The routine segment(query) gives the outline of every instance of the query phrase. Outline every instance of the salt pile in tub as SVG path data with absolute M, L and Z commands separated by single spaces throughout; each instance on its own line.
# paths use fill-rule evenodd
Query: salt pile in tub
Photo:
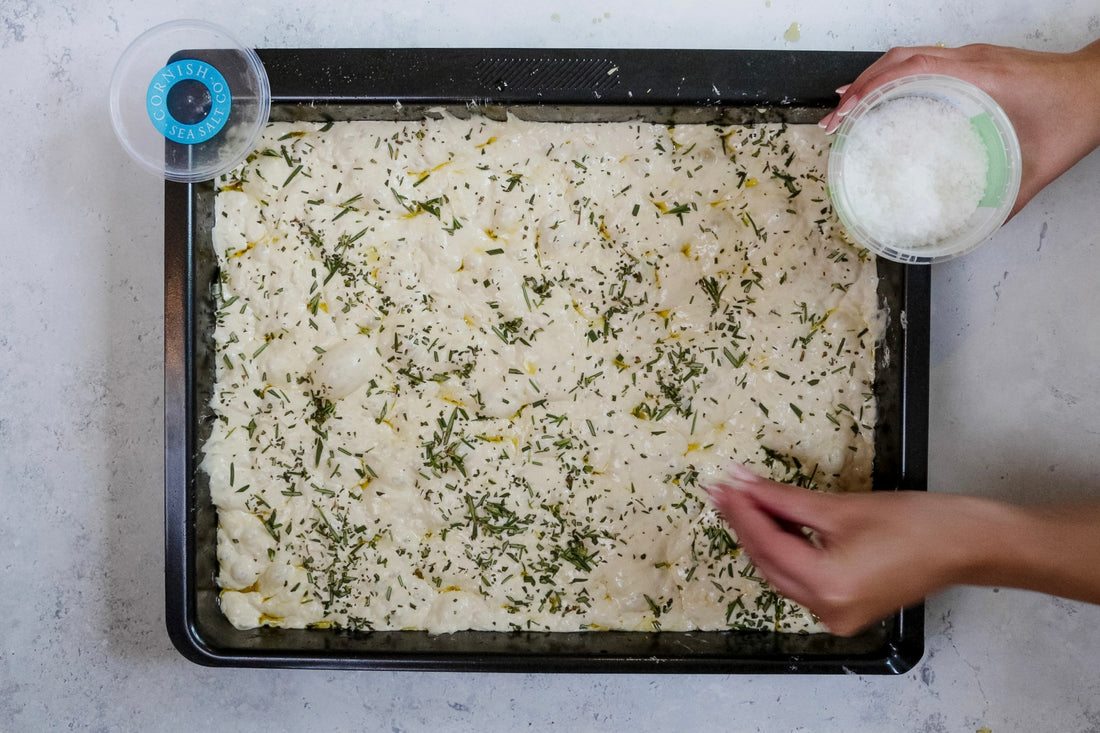
M 984 197 L 989 162 L 986 147 L 966 114 L 953 104 L 933 97 L 911 96 L 887 101 L 870 110 L 860 124 L 853 126 L 846 143 L 845 182 L 851 214 L 880 242 L 901 250 L 936 244 L 957 234 L 965 228 Z

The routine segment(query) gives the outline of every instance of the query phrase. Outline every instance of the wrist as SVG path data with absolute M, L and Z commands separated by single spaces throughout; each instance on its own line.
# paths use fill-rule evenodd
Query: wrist
M 944 549 L 953 556 L 948 565 L 949 583 L 987 586 L 1004 585 L 1019 586 L 1021 575 L 1034 559 L 1029 552 L 1035 532 L 1034 519 L 1021 507 L 986 499 L 971 497 L 959 497 L 958 506 L 951 521 L 957 528 L 954 534 L 959 543 L 958 547 Z
M 1067 100 L 1091 125 L 1091 142 L 1093 148 L 1100 146 L 1100 39 L 1070 55 L 1075 67 L 1073 74 L 1078 81 L 1078 99 Z

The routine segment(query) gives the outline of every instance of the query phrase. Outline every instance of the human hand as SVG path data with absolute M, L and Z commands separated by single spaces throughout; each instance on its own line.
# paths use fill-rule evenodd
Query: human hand
M 1100 144 L 1100 40 L 1074 53 L 1050 53 L 987 45 L 969 45 L 958 48 L 918 47 L 892 49 L 866 69 L 855 81 L 839 90 L 841 97 L 837 108 L 819 123 L 829 132 L 833 132 L 859 101 L 874 89 L 890 81 L 913 74 L 945 74 L 971 82 L 991 95 L 1005 111 L 1012 122 L 1020 142 L 1023 161 L 1021 186 L 1012 214 L 1016 213 L 1042 189 Z
M 734 466 L 726 477 L 707 488 L 713 503 L 735 532 L 738 541 L 773 588 L 814 613 L 833 634 L 852 634 L 939 589 L 973 575 L 983 560 L 1003 552 L 997 544 L 1005 534 L 995 530 L 1009 521 L 1011 509 L 993 502 L 960 496 L 907 491 L 842 494 L 826 494 L 782 484 L 757 476 L 744 466 Z M 809 538 L 802 528 L 813 530 Z

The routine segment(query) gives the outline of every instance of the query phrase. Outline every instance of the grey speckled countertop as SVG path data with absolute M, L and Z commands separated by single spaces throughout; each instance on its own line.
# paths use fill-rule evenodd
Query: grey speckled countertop
M 304 5 L 257 1 L 234 9 L 213 0 L 170 2 L 0 0 L 0 62 L 6 148 L 0 196 L 0 497 L 0 730 L 463 730 L 1008 731 L 1100 731 L 1100 608 L 1011 590 L 958 588 L 933 597 L 927 605 L 927 653 L 915 670 L 897 677 L 560 676 L 234 670 L 195 667 L 176 653 L 165 636 L 163 607 L 162 188 L 127 159 L 111 132 L 106 103 L 108 78 L 123 49 L 143 30 L 182 13 L 231 26 L 247 44 L 262 47 L 403 46 L 571 46 L 881 50 L 894 45 L 983 41 L 1047 50 L 1072 50 L 1100 36 L 1100 9 L 1094 0 L 953 0 L 821 3 L 812 0 L 562 1 L 548 2 L 318 0 Z M 972 256 L 933 267 L 930 489 L 1015 499 L 1100 495 L 1100 194 L 1100 154 L 1093 154 L 1042 194 Z

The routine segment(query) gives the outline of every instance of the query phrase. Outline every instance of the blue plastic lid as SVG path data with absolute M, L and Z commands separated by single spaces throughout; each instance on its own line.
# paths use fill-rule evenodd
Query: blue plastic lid
M 173 181 L 192 182 L 213 179 L 239 165 L 252 150 L 269 117 L 270 91 L 266 73 L 255 51 L 242 45 L 224 28 L 199 20 L 178 20 L 157 26 L 140 35 L 122 55 L 112 77 L 110 95 L 111 118 L 118 138 L 129 154 L 148 171 Z

